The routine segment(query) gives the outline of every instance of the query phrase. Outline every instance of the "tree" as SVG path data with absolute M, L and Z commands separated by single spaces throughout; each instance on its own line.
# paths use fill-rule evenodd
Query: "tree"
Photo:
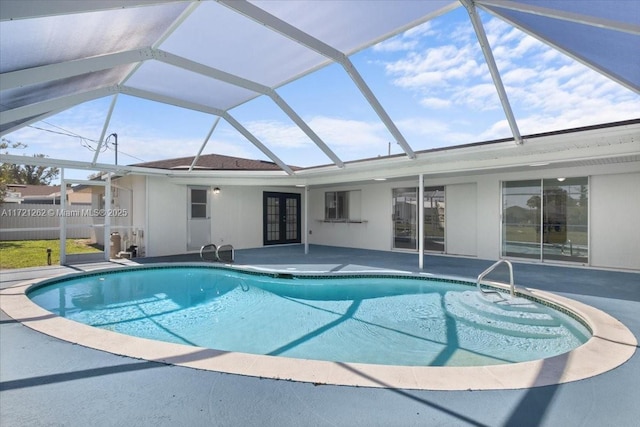
M 32 165 L 22 165 L 6 163 L 0 164 L 0 201 L 4 200 L 7 184 L 45 185 L 49 185 L 53 179 L 57 178 L 60 172 L 58 168 Z M 9 154 L 7 149 L 23 149 L 28 146 L 20 142 L 15 143 L 3 138 L 0 142 L 0 150 L 3 150 L 4 154 Z M 47 157 L 43 154 L 36 154 L 32 157 L 42 158 Z

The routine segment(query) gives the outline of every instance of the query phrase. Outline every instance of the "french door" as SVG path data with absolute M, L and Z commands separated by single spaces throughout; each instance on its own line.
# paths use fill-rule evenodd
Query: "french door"
M 301 243 L 301 198 L 300 194 L 292 193 L 263 192 L 263 244 L 268 245 L 298 243 Z

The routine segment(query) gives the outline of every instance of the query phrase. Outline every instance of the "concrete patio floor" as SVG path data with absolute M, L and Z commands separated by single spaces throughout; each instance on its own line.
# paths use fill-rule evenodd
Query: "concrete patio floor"
M 73 344 L 35 332 L 2 313 L 0 331 L 0 423 L 4 426 L 96 425 L 159 426 L 442 426 L 633 426 L 640 417 L 637 392 L 640 381 L 640 356 L 638 352 L 623 365 L 605 374 L 572 383 L 518 390 L 464 391 L 425 391 L 318 385 L 204 371 L 123 357 Z M 516 285 L 549 291 L 595 307 L 622 321 L 636 337 L 640 337 L 640 273 L 533 264 L 514 263 Z M 278 269 L 345 271 L 382 268 L 418 272 L 418 258 L 416 254 L 312 246 L 306 256 L 302 245 L 236 250 L 236 263 Z M 473 279 L 489 265 L 490 261 L 441 256 L 426 256 L 424 272 Z M 119 265 L 105 262 L 72 266 L 0 271 L 0 285 L 3 290 L 23 281 L 60 274 Z M 199 260 L 195 254 L 171 257 L 134 259 L 138 263 Z

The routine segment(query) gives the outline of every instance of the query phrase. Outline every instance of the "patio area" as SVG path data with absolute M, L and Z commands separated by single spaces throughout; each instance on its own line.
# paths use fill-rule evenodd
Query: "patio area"
M 0 340 L 1 420 L 7 426 L 68 425 L 199 425 L 332 426 L 404 426 L 445 425 L 496 426 L 574 426 L 635 425 L 640 413 L 635 397 L 640 370 L 640 357 L 637 352 L 627 363 L 605 374 L 572 383 L 518 390 L 468 391 L 421 391 L 392 388 L 367 388 L 323 385 L 266 379 L 192 369 L 114 355 L 65 342 L 31 330 L 2 312 Z M 640 273 L 601 270 L 551 265 L 514 263 L 515 285 L 552 292 L 598 308 L 623 322 L 636 337 L 640 337 Z M 383 269 L 419 272 L 417 254 L 360 250 L 312 245 L 307 255 L 303 245 L 291 245 L 236 251 L 235 264 L 270 269 L 285 269 L 297 271 L 368 271 Z M 30 280 L 79 271 L 136 263 L 198 261 L 199 257 L 194 254 L 116 262 L 1 271 L 0 282 L 2 289 Z M 423 272 L 474 280 L 492 261 L 474 259 L 427 255 Z

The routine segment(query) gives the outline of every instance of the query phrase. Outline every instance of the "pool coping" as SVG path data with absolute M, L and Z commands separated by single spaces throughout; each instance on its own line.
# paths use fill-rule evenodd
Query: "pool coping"
M 638 344 L 634 335 L 620 322 L 603 311 L 571 299 L 547 292 L 518 286 L 518 291 L 537 299 L 547 300 L 572 312 L 587 324 L 593 335 L 585 344 L 569 352 L 549 358 L 533 361 L 499 365 L 455 367 L 397 366 L 320 361 L 222 351 L 139 338 L 96 328 L 63 318 L 45 310 L 27 298 L 27 290 L 35 284 L 71 275 L 65 273 L 22 283 L 0 290 L 0 307 L 7 315 L 31 329 L 68 342 L 122 356 L 197 369 L 264 378 L 305 382 L 316 384 L 423 390 L 491 390 L 520 389 L 559 384 L 581 380 L 605 373 L 623 364 L 633 356 Z M 393 270 L 354 272 L 359 275 L 382 274 L 398 274 Z M 247 271 L 250 267 L 245 266 L 241 271 Z

